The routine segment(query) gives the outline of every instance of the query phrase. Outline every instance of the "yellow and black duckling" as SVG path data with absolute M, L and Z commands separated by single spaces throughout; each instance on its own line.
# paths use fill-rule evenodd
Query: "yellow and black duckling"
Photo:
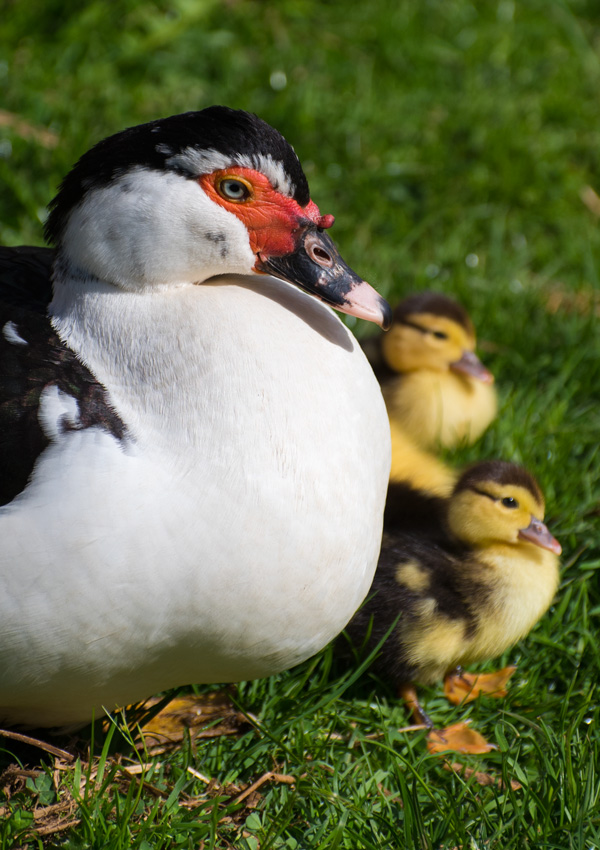
M 352 644 L 371 652 L 392 628 L 373 665 L 380 677 L 398 687 L 417 721 L 434 728 L 418 701 L 415 684 L 430 685 L 466 665 L 497 656 L 526 635 L 549 607 L 558 585 L 558 556 L 562 550 L 543 522 L 544 498 L 535 478 L 518 465 L 500 461 L 487 461 L 475 465 L 462 474 L 448 500 L 417 492 L 406 485 L 391 483 L 384 521 L 383 547 L 369 597 L 346 628 Z M 466 724 L 460 724 L 457 739 L 446 747 L 473 752 L 460 736 Z
M 462 305 L 445 295 L 433 292 L 424 292 L 407 297 L 396 307 L 390 331 L 381 338 L 381 355 L 389 371 L 382 383 L 390 420 L 423 448 L 447 447 L 452 448 L 461 443 L 471 443 L 480 437 L 497 414 L 497 400 L 493 376 L 475 354 L 476 336 L 470 317 Z
M 473 325 L 465 309 L 448 296 L 432 292 L 424 292 L 407 297 L 395 308 L 391 330 L 384 336 L 365 340 L 363 346 L 381 385 L 389 417 L 392 441 L 391 481 L 401 481 L 437 496 L 449 496 L 457 478 L 455 472 L 429 451 L 440 446 L 451 448 L 461 442 L 472 442 L 478 438 L 496 415 L 497 401 L 493 376 L 483 365 L 474 353 L 476 338 Z

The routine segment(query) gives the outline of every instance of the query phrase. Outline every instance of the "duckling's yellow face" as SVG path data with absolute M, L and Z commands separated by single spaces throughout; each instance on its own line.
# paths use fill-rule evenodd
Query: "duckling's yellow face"
M 383 355 L 388 365 L 397 372 L 405 372 L 423 369 L 438 371 L 448 371 L 451 365 L 460 361 L 465 352 L 473 352 L 475 347 L 475 336 L 449 317 L 424 312 L 411 314 L 394 323 L 382 340 Z
M 530 490 L 517 484 L 500 484 L 495 481 L 480 480 L 470 487 L 453 494 L 449 501 L 448 520 L 451 530 L 460 540 L 475 546 L 486 546 L 500 543 L 526 545 L 536 545 L 560 555 L 560 546 L 543 523 L 544 509 L 543 500 L 536 499 Z

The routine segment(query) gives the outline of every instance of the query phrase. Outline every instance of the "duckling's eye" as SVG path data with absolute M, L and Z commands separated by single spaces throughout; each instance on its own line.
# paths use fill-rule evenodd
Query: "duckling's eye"
M 245 202 L 251 195 L 251 191 L 248 185 L 240 180 L 231 178 L 225 178 L 218 182 L 216 188 L 220 195 L 227 200 L 238 202 Z
M 446 340 L 448 339 L 448 335 L 444 332 L 440 331 L 432 331 L 433 336 L 438 339 L 442 340 Z
M 518 508 L 519 504 L 517 500 L 512 497 L 504 497 L 501 501 L 502 505 L 508 508 L 513 509 Z

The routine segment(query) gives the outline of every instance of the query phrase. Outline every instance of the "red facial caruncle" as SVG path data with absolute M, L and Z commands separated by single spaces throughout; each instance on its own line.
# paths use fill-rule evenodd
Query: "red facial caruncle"
M 198 181 L 205 192 L 211 199 L 240 219 L 248 230 L 251 248 L 255 256 L 259 255 L 277 257 L 292 253 L 296 247 L 298 234 L 311 225 L 324 229 L 331 227 L 334 221 L 333 215 L 321 216 L 317 206 L 312 200 L 303 208 L 298 202 L 274 189 L 267 177 L 254 169 L 238 166 L 220 170 L 201 176 Z

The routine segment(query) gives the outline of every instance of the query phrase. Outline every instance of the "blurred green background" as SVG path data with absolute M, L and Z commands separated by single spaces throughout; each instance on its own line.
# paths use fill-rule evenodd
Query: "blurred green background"
M 528 638 L 501 660 L 520 663 L 520 678 L 501 707 L 486 700 L 466 710 L 500 749 L 485 760 L 486 769 L 522 783 L 518 794 L 497 783 L 483 789 L 444 770 L 419 739 L 396 732 L 407 720 L 395 698 L 367 680 L 342 696 L 327 652 L 293 672 L 239 687 L 243 707 L 260 717 L 262 732 L 205 744 L 158 769 L 152 780 L 173 791 L 170 810 L 148 798 L 124 816 L 109 793 L 90 798 L 68 847 L 143 847 L 184 847 L 295 848 L 569 848 L 600 848 L 599 646 L 600 344 L 598 335 L 600 244 L 600 4 L 595 0 L 373 0 L 356 4 L 345 0 L 162 0 L 156 2 L 101 0 L 0 0 L 0 243 L 41 243 L 45 208 L 71 164 L 95 141 L 132 124 L 217 103 L 254 111 L 283 132 L 299 153 L 320 211 L 337 216 L 333 234 L 347 261 L 392 301 L 416 289 L 439 288 L 460 298 L 478 328 L 482 358 L 497 376 L 501 415 L 478 445 L 455 455 L 452 463 L 493 455 L 526 463 L 547 492 L 548 525 L 564 546 L 562 585 L 556 603 Z M 251 782 L 262 771 L 276 769 L 305 778 L 295 788 L 273 786 L 255 814 L 218 826 L 209 799 L 206 809 L 177 809 L 179 792 L 204 793 L 189 786 L 188 763 L 222 782 Z M 25 813 L 5 827 L 8 842 L 26 833 L 35 794 L 18 799 Z M 430 689 L 424 696 L 436 722 L 448 722 L 448 710 Z M 358 322 L 357 334 L 372 332 Z
M 478 256 L 480 270 L 501 257 L 508 282 L 523 265 L 540 274 L 563 277 L 572 285 L 597 282 L 598 218 L 580 199 L 586 185 L 599 190 L 600 5 L 582 0 L 471 2 L 464 0 L 378 0 L 368 3 L 238 0 L 167 0 L 163 2 L 51 0 L 3 1 L 0 47 L 0 106 L 7 112 L 0 125 L 0 178 L 5 186 L 0 202 L 0 237 L 3 242 L 38 241 L 45 207 L 67 169 L 93 142 L 128 125 L 218 102 L 253 111 L 280 129 L 294 144 L 306 168 L 316 203 L 337 216 L 335 235 L 352 260 L 385 291 L 443 279 L 471 253 Z

